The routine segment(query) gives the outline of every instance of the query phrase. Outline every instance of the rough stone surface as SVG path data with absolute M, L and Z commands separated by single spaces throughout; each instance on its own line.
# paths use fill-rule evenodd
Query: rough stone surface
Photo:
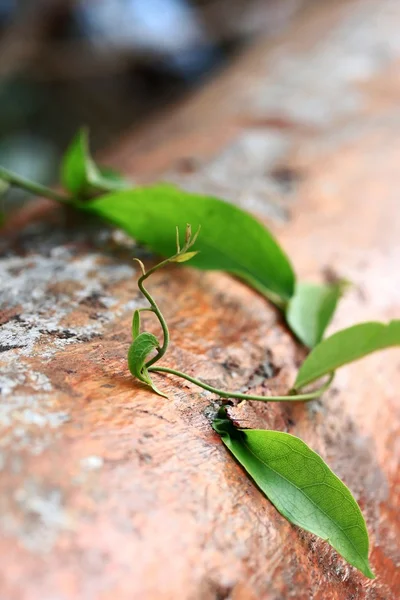
M 227 453 L 208 423 L 215 408 L 213 396 L 182 381 L 159 377 L 158 385 L 168 393 L 169 401 L 152 395 L 131 380 L 126 363 L 132 309 L 143 302 L 137 291 L 133 254 L 150 263 L 152 257 L 106 226 L 77 219 L 43 202 L 36 202 L 17 217 L 1 240 L 0 385 L 0 513 L 1 597 L 8 600 L 133 599 L 215 600 L 345 599 L 392 600 L 399 598 L 400 479 L 399 350 L 383 351 L 338 372 L 334 387 L 321 400 L 305 405 L 241 403 L 231 408 L 231 415 L 243 425 L 278 429 L 298 435 L 317 450 L 352 490 L 365 515 L 371 539 L 371 565 L 378 578 L 370 582 L 343 561 L 326 543 L 289 525 L 264 498 Z M 400 314 L 400 212 L 397 205 L 400 176 L 399 42 L 400 4 L 389 0 L 316 4 L 272 43 L 261 42 L 224 75 L 155 124 L 126 137 L 109 158 L 139 182 L 168 178 L 189 188 L 224 195 L 266 218 L 303 278 L 319 280 L 338 274 L 353 282 L 336 315 L 331 331 L 365 319 L 388 320 Z M 171 325 L 172 346 L 166 362 L 221 387 L 285 393 L 304 353 L 287 332 L 275 310 L 256 293 L 226 275 L 196 272 L 188 268 L 171 268 L 155 276 L 150 284 Z M 148 316 L 145 324 L 156 333 L 156 326 Z

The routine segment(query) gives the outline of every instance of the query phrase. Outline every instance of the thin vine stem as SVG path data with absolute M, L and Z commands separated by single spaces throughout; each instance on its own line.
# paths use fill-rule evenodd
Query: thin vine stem
M 166 352 L 168 347 L 170 338 L 168 326 L 156 302 L 144 285 L 144 281 L 153 273 L 157 270 L 170 262 L 170 259 L 166 259 L 145 272 L 141 261 L 138 261 L 142 268 L 143 273 L 138 282 L 138 286 L 143 295 L 144 295 L 150 304 L 152 310 L 158 319 L 162 328 L 163 334 L 163 345 L 157 350 L 157 354 L 153 358 L 146 362 L 146 369 L 150 367 L 156 362 L 162 358 Z
M 267 396 L 253 395 L 237 392 L 221 390 L 207 384 L 187 374 L 170 368 L 158 366 L 151 366 L 148 370 L 152 372 L 159 372 L 171 374 L 184 379 L 198 386 L 223 398 L 233 398 L 245 400 L 250 400 L 266 402 L 295 401 L 309 401 L 318 397 L 328 389 L 334 377 L 334 373 L 331 374 L 325 384 L 316 390 L 305 394 L 297 394 L 286 396 Z
M 64 204 L 72 202 L 70 198 L 47 187 L 16 174 L 0 166 L 0 180 L 4 181 L 12 186 L 17 187 L 38 196 L 44 197 Z

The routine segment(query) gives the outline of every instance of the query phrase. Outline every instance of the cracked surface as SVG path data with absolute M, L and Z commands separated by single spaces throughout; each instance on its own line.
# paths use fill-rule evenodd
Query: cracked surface
M 232 459 L 208 425 L 214 397 L 181 380 L 157 376 L 157 385 L 169 394 L 169 401 L 152 395 L 131 380 L 126 364 L 132 310 L 142 302 L 137 293 L 132 256 L 138 252 L 125 238 L 100 225 L 37 202 L 19 215 L 1 239 L 0 384 L 0 553 L 7 567 L 0 576 L 1 596 L 8 600 L 133 599 L 213 600 L 217 598 L 278 600 L 285 598 L 396 600 L 399 586 L 399 357 L 398 350 L 379 353 L 338 372 L 334 387 L 321 400 L 305 405 L 240 403 L 229 410 L 241 426 L 277 429 L 303 438 L 351 488 L 365 515 L 371 539 L 371 565 L 378 578 L 368 583 L 323 542 L 290 526 L 265 499 Z M 303 279 L 321 280 L 328 270 L 355 283 L 341 304 L 331 330 L 362 320 L 398 318 L 400 308 L 398 191 L 400 182 L 398 46 L 394 34 L 400 26 L 399 4 L 390 0 L 317 4 L 294 22 L 292 30 L 254 48 L 228 72 L 175 111 L 119 144 L 110 161 L 138 180 L 173 179 L 200 191 L 214 190 L 275 220 L 270 223 Z M 164 310 L 171 329 L 172 346 L 165 363 L 221 387 L 283 393 L 290 387 L 303 353 L 284 328 L 275 310 L 256 294 L 229 276 L 170 268 L 151 279 L 152 291 Z M 150 317 L 145 318 L 149 331 L 159 333 Z M 318 110 L 310 116 L 309 94 Z M 182 161 L 193 158 L 190 169 L 182 169 Z M 140 249 L 142 260 L 152 260 Z

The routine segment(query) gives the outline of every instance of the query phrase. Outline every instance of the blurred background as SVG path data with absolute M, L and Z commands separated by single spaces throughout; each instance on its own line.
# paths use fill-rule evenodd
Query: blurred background
M 0 164 L 30 178 L 46 183 L 57 180 L 59 157 L 77 129 L 84 124 L 90 127 L 92 149 L 96 151 L 106 146 L 123 131 L 140 123 L 204 82 L 219 69 L 224 68 L 242 49 L 259 35 L 276 35 L 308 0 L 0 0 Z

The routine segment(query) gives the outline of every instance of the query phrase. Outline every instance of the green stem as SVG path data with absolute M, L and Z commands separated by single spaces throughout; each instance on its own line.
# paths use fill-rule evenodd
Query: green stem
M 71 202 L 71 199 L 63 195 L 58 193 L 47 187 L 27 179 L 8 170 L 0 166 L 0 180 L 2 180 L 13 186 L 26 190 L 34 195 L 47 198 L 64 204 Z
M 196 385 L 221 397 L 226 398 L 235 398 L 245 400 L 251 400 L 267 402 L 292 401 L 308 401 L 319 397 L 322 393 L 328 389 L 334 377 L 334 373 L 332 373 L 326 383 L 315 391 L 307 393 L 288 396 L 268 396 L 250 395 L 238 392 L 235 392 L 220 390 L 205 383 L 182 372 L 165 367 L 154 366 L 147 369 L 150 371 L 168 373 L 185 379 Z
M 160 268 L 170 262 L 170 259 L 166 259 L 149 270 L 140 277 L 138 281 L 138 286 L 140 290 L 149 302 L 152 310 L 158 318 L 163 331 L 163 343 L 161 347 L 153 358 L 146 362 L 146 368 L 148 368 L 160 359 L 166 353 L 169 343 L 169 332 L 167 324 L 156 302 L 144 286 L 143 282 L 153 273 Z

